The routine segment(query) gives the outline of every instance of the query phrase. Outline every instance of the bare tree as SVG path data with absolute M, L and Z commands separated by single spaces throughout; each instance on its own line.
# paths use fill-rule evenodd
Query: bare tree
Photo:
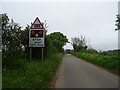
M 120 14 L 118 14 L 117 17 L 116 24 L 114 24 L 118 27 L 114 30 L 116 31 L 120 31 Z
M 46 20 L 43 22 L 42 23 L 42 24 L 44 28 L 46 33 L 47 33 L 48 28 L 49 26 Z
M 87 44 L 85 36 L 80 35 L 82 36 L 78 37 L 71 38 L 71 43 L 73 46 L 74 50 L 80 51 L 78 50 L 80 50 L 88 48 L 87 47 L 87 45 L 85 44 Z

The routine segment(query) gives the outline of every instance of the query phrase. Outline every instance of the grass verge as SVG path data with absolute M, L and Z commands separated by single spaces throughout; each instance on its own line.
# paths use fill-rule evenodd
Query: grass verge
M 14 63 L 12 67 L 11 65 L 11 68 L 7 69 L 8 68 L 4 69 L 3 70 L 3 75 L 2 80 L 3 78 L 2 82 L 3 88 L 49 88 L 51 83 L 52 78 L 53 79 L 56 69 L 60 62 L 62 58 L 62 54 L 55 54 L 48 57 L 50 58 L 42 61 L 40 60 L 34 60 L 30 62 L 24 59 L 20 59 L 15 61 L 15 65 Z M 13 67 L 15 68 L 12 68 Z
M 73 52 L 72 54 L 78 57 L 90 62 L 97 65 L 101 66 L 110 70 L 114 71 L 114 73 L 120 74 L 119 61 L 119 57 L 117 56 L 105 56 L 101 54 L 97 53 L 96 54 L 81 52 Z

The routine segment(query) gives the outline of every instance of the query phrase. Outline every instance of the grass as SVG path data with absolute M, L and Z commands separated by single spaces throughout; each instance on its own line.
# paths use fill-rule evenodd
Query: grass
M 120 74 L 120 68 L 118 67 L 119 65 L 118 66 L 119 62 L 119 57 L 114 55 L 115 56 L 106 56 L 98 53 L 92 54 L 92 53 L 78 52 L 73 52 L 72 54 L 78 57 L 90 62 L 103 67 L 109 69 L 113 70 L 117 73 Z
M 62 55 L 60 54 L 54 54 L 49 57 L 49 59 L 46 59 L 42 61 L 40 60 L 34 60 L 30 62 L 24 59 L 20 59 L 15 61 L 15 64 L 13 64 L 14 68 L 4 69 L 3 70 L 3 78 L 2 76 L 3 82 L 2 81 L 3 88 L 49 88 L 51 83 L 52 78 L 53 79 L 56 69 L 60 62 L 62 58 Z

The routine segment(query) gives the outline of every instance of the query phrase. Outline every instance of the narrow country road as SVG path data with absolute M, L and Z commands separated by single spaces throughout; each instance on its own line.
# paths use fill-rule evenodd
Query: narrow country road
M 62 64 L 59 73 L 58 71 L 58 76 L 56 81 L 55 88 L 118 88 L 118 77 L 115 75 L 101 68 L 89 63 L 78 58 L 72 55 L 68 54 L 64 56 Z

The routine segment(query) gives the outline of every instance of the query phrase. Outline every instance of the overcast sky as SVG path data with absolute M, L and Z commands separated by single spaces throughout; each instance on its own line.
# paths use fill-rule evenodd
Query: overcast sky
M 60 32 L 67 36 L 70 42 L 72 37 L 77 37 L 81 35 L 85 36 L 87 40 L 89 47 L 99 50 L 104 50 L 117 49 L 118 47 L 118 32 L 115 32 L 115 24 L 116 16 L 118 12 L 118 3 L 116 2 L 21 2 L 5 2 L 3 3 L 2 4 L 2 13 L 7 13 L 9 17 L 10 18 L 14 19 L 15 22 L 20 23 L 20 24 L 24 29 L 27 24 L 31 25 L 29 24 L 32 22 L 33 22 L 36 17 L 40 17 L 38 18 L 43 22 L 46 20 L 49 26 L 48 30 L 48 34 L 52 33 L 53 32 Z M 73 47 L 69 44 L 68 44 L 63 48 L 68 49 Z

